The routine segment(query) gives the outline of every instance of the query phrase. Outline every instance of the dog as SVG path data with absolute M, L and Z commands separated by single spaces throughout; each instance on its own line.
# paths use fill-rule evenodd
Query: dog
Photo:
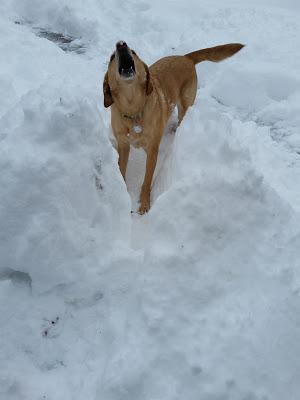
M 120 41 L 116 44 L 116 48 L 110 59 L 107 71 L 104 77 L 103 86 L 104 104 L 106 108 L 111 106 L 111 125 L 117 144 L 120 171 L 125 181 L 126 169 L 131 145 L 138 148 L 142 147 L 147 155 L 145 176 L 140 193 L 140 206 L 138 211 L 141 215 L 150 210 L 150 196 L 152 179 L 156 165 L 160 142 L 169 119 L 176 105 L 178 110 L 178 125 L 180 124 L 188 108 L 193 105 L 197 90 L 197 77 L 195 65 L 203 61 L 219 62 L 233 55 L 242 49 L 245 45 L 237 43 L 227 44 L 195 51 L 181 56 L 170 56 L 160 59 L 149 67 L 141 60 L 134 50 L 130 49 L 124 41 Z

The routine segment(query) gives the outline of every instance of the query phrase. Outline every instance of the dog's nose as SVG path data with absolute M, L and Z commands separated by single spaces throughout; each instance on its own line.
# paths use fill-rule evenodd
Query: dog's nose
M 116 48 L 117 50 L 121 50 L 127 47 L 127 46 L 126 42 L 122 41 L 120 41 L 116 43 Z

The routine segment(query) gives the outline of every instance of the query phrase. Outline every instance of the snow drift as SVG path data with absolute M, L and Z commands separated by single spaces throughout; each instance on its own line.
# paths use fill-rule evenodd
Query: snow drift
M 280 2 L 264 0 L 263 4 L 244 7 L 235 1 L 206 3 L 143 2 L 114 0 L 109 3 L 52 0 L 46 3 L 31 1 L 1 3 L 0 48 L 3 61 L 0 68 L 0 178 L 1 182 L 0 203 L 0 400 L 124 399 L 253 400 L 297 400 L 299 395 L 300 344 L 299 201 L 299 56 L 294 52 L 299 46 L 299 8 L 291 1 L 280 7 Z M 106 64 L 115 42 L 124 37 L 148 64 L 166 54 L 183 53 L 216 44 L 238 41 L 248 44 L 243 53 L 221 64 L 202 63 L 198 68 L 200 90 L 195 104 L 174 136 L 166 132 L 161 148 L 153 189 L 153 207 L 144 218 L 130 213 L 135 208 L 144 160 L 141 151 L 132 152 L 128 173 L 129 195 L 118 171 L 117 155 L 110 141 L 109 113 L 102 107 L 101 86 Z

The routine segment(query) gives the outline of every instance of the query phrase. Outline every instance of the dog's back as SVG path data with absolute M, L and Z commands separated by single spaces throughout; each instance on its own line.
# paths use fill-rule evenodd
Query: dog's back
M 166 97 L 170 103 L 177 104 L 179 97 L 184 86 L 189 82 L 193 81 L 195 85 L 197 82 L 197 77 L 196 72 L 193 61 L 187 57 L 183 56 L 169 56 L 161 59 L 154 63 L 149 69 L 152 77 L 159 82 L 159 86 L 163 91 Z
M 162 58 L 153 64 L 150 68 L 151 76 L 156 79 L 168 103 L 178 107 L 178 113 L 179 123 L 181 122 L 187 110 L 194 102 L 196 96 L 197 86 L 197 77 L 195 65 L 203 61 L 207 61 L 218 62 L 230 57 L 240 50 L 244 45 L 237 43 L 233 43 L 195 51 L 182 56 L 171 56 Z

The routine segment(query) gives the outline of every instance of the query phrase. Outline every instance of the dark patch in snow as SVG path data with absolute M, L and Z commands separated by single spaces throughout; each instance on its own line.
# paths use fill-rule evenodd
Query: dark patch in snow
M 219 104 L 225 107 L 226 107 L 228 106 L 217 97 L 213 95 L 212 94 L 212 98 Z
M 74 52 L 78 54 L 86 53 L 85 52 L 86 50 L 86 46 L 81 43 L 80 44 L 80 39 L 69 35 L 65 35 L 62 33 L 58 32 L 54 32 L 43 28 L 35 27 L 34 26 L 33 30 L 35 34 L 39 37 L 41 37 L 53 42 L 54 43 L 58 45 L 63 51 L 68 52 Z
M 81 42 L 81 38 L 77 38 L 73 36 L 54 31 L 49 28 L 45 28 L 34 26 L 31 21 L 16 20 L 14 23 L 18 25 L 25 25 L 30 26 L 35 35 L 39 37 L 44 38 L 54 43 L 60 47 L 63 51 L 68 52 L 74 52 L 78 54 L 82 54 L 86 52 L 87 46 Z
M 103 190 L 103 186 L 101 182 L 99 177 L 96 175 L 95 176 L 95 185 L 97 190 Z
M 77 309 L 80 309 L 93 306 L 94 305 L 98 302 L 103 299 L 104 296 L 102 292 L 101 291 L 97 291 L 89 298 L 76 298 L 70 299 L 65 301 L 65 303 Z
M 198 376 L 196 375 L 200 375 L 203 371 L 201 367 L 197 365 L 193 366 L 192 367 L 192 374 Z
M 48 327 L 43 329 L 42 336 L 44 337 L 48 337 L 51 329 L 52 329 L 52 327 L 56 326 L 59 321 L 59 317 L 57 315 L 57 317 L 51 320 L 49 320 L 45 319 L 45 320 L 49 326 Z M 55 337 L 53 334 L 52 337 Z
M 42 29 L 36 28 L 38 29 L 37 34 L 37 36 L 43 37 L 55 43 L 65 44 L 70 43 L 75 40 L 73 37 L 67 35 L 63 35 L 62 33 L 53 32 Z
M 42 370 L 45 371 L 50 371 L 56 369 L 60 367 L 64 367 L 66 366 L 62 360 L 53 360 L 55 361 L 44 363 L 42 366 Z
M 102 172 L 102 163 L 101 159 L 97 159 L 95 162 L 95 172 L 94 176 L 96 189 L 99 190 L 103 190 L 103 186 L 101 182 L 101 177 L 100 179 Z
M 32 280 L 29 274 L 24 272 L 15 270 L 8 268 L 0 272 L 0 280 L 11 280 L 12 283 L 16 285 L 26 286 L 30 288 L 31 289 L 32 284 Z

